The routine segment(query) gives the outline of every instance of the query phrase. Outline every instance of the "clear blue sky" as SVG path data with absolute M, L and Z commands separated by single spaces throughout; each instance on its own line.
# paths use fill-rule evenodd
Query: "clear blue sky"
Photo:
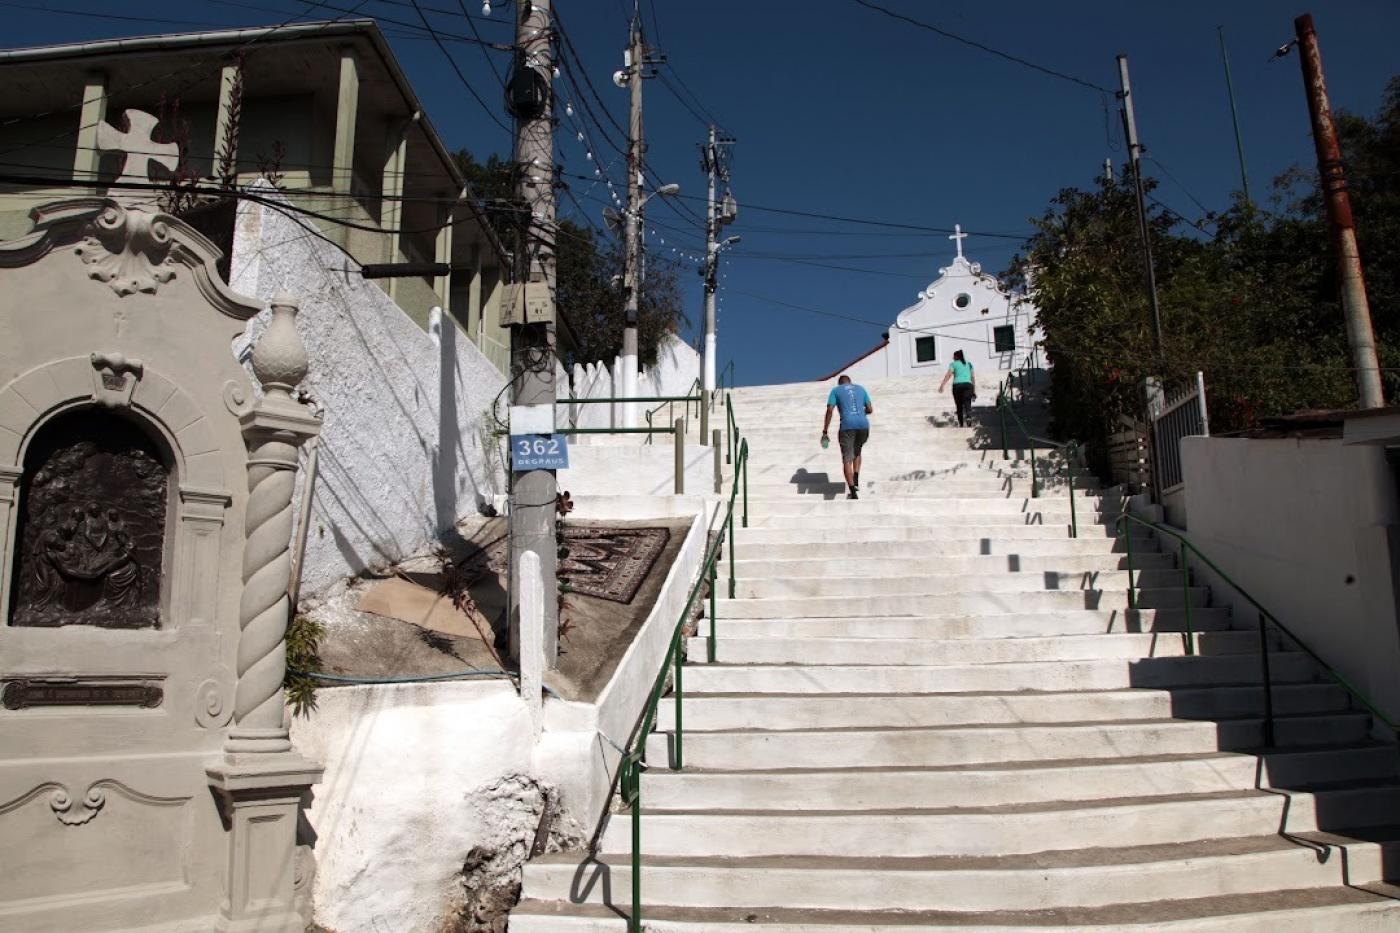
M 798 380 L 822 375 L 877 342 L 881 332 L 953 255 L 946 237 L 759 212 L 744 205 L 759 205 L 940 228 L 1022 235 L 1060 187 L 1089 185 L 1106 157 L 1124 159 L 1118 120 L 1112 99 L 865 10 L 852 0 L 640 0 L 651 42 L 670 58 L 667 76 L 688 86 L 738 140 L 732 164 L 741 220 L 727 231 L 744 237 L 725 268 L 719 326 L 721 361 L 735 360 L 740 383 Z M 1292 17 L 1306 9 L 1264 0 L 1171 3 L 877 0 L 880 4 L 1093 84 L 1116 88 L 1115 53 L 1129 55 L 1141 137 L 1159 164 L 1147 163 L 1163 201 L 1190 218 L 1225 205 L 1240 183 L 1215 28 L 1226 27 L 1252 188 L 1258 198 L 1276 173 L 1313 158 L 1297 57 L 1267 63 L 1272 51 L 1293 36 Z M 2 2 L 8 43 L 15 46 L 214 27 L 331 18 L 336 12 L 291 0 L 142 0 L 116 5 L 100 0 Z M 1399 72 L 1400 3 L 1390 0 L 1333 0 L 1313 7 L 1334 106 L 1372 114 L 1390 75 Z M 421 34 L 383 22 L 399 58 L 448 146 L 508 155 L 509 139 L 469 97 L 437 48 Z M 621 61 L 631 0 L 554 0 L 590 76 L 619 123 L 625 125 L 626 95 L 609 81 Z M 646 83 L 649 161 L 660 177 L 695 197 L 705 192 L 696 149 L 705 129 L 658 80 Z M 665 244 L 649 235 L 653 250 L 698 246 L 703 231 L 664 206 L 648 209 Z M 490 105 L 499 107 L 500 92 L 478 47 L 448 42 L 460 68 Z M 1004 268 L 1019 240 L 975 235 L 966 240 L 967 254 L 993 272 Z M 409 0 L 368 0 L 361 14 L 417 23 Z M 592 173 L 567 119 L 558 154 L 569 172 Z M 513 4 L 477 25 L 489 40 L 509 41 Z M 692 336 L 700 320 L 700 278 L 688 270 L 683 276 Z M 461 14 L 428 14 L 444 33 L 470 35 Z M 596 221 L 605 187 L 575 187 Z M 784 307 L 773 300 L 880 323 L 863 324 Z M 624 176 L 606 142 L 595 142 L 619 184 Z M 456 11 L 457 0 L 419 0 L 425 7 Z M 582 110 L 566 82 L 559 82 L 560 97 Z M 352 9 L 360 0 L 323 0 L 331 6 Z M 479 21 L 482 0 L 465 0 Z M 56 9 L 137 19 L 69 15 Z M 703 214 L 700 200 L 684 202 Z

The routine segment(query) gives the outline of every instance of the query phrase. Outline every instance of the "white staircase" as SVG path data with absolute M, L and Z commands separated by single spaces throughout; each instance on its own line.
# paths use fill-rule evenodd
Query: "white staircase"
M 1133 538 L 1138 610 L 1129 610 L 1125 546 L 1111 531 L 1117 503 L 1088 480 L 1076 484 L 1079 538 L 1071 538 L 1067 482 L 1062 471 L 1040 498 L 1030 498 L 1029 449 L 1004 459 L 990 404 L 972 429 L 949 428 L 951 399 L 924 379 L 869 384 L 875 409 L 858 502 L 844 499 L 838 451 L 817 446 L 826 389 L 813 383 L 736 390 L 736 417 L 750 445 L 749 527 L 737 532 L 736 596 L 718 600 L 717 663 L 705 664 L 707 619 L 688 647 L 683 770 L 668 770 L 674 703 L 663 701 L 641 786 L 644 917 L 647 931 L 889 933 L 951 929 L 967 933 L 1043 931 L 1400 931 L 1400 901 L 1386 880 L 1400 874 L 1400 811 L 1396 748 L 1373 738 L 1370 719 L 1301 652 L 1270 643 L 1276 724 L 1274 745 L 1264 750 L 1259 635 L 1239 627 L 1146 536 Z M 621 811 L 601 831 L 595 858 L 553 854 L 529 862 L 511 933 L 626 930 L 631 888 L 630 815 Z M 1188 600 L 1197 644 L 1189 656 L 1183 634 Z M 1045 427 L 1033 404 L 1026 414 L 1033 432 Z

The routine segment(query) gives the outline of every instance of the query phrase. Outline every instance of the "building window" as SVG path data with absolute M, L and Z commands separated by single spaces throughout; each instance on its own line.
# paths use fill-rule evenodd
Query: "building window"
M 926 363 L 936 361 L 935 337 L 931 336 L 917 337 L 915 342 L 916 358 L 916 363 Z
M 971 296 L 967 293 L 959 293 L 956 297 L 954 302 L 956 309 L 963 310 L 969 307 L 971 303 Z
M 995 327 L 993 331 L 995 348 L 995 352 L 1000 353 L 1012 352 L 1015 348 L 1015 332 L 1013 326 L 1005 325 Z

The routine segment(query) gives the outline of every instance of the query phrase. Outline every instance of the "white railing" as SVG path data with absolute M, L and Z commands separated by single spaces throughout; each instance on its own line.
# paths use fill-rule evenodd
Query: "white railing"
M 1203 375 L 1198 371 L 1193 382 L 1166 396 L 1160 412 L 1151 417 L 1155 467 L 1153 477 L 1158 495 L 1173 492 L 1183 484 L 1180 447 L 1181 438 L 1189 436 L 1210 436 Z

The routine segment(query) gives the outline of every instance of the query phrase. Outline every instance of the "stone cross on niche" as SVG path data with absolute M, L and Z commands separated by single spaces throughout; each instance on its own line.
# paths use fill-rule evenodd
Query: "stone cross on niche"
M 120 152 L 125 158 L 117 183 L 147 184 L 149 180 L 150 163 L 155 162 L 174 172 L 179 164 L 179 146 L 175 143 L 157 143 L 151 137 L 159 121 L 149 113 L 129 108 L 124 114 L 129 128 L 124 133 L 105 122 L 98 125 L 97 146 L 101 152 Z
M 949 236 L 949 239 L 955 241 L 957 249 L 957 259 L 964 259 L 962 241 L 969 235 L 962 232 L 959 224 L 955 224 L 955 233 Z

